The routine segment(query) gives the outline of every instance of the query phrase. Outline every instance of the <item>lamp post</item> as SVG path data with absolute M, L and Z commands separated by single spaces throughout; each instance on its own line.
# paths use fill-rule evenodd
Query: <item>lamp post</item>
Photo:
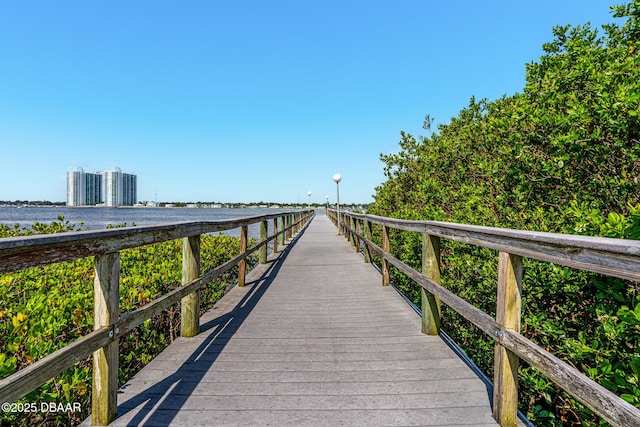
M 329 212 L 328 211 L 329 205 L 329 196 L 327 195 L 325 196 L 326 200 L 326 211 L 325 213 Z
M 312 192 L 310 191 L 308 191 L 308 209 L 310 209 L 310 198 L 312 194 Z
M 337 219 L 338 235 L 342 234 L 341 233 L 340 224 L 340 216 L 339 195 L 339 182 L 341 181 L 342 177 L 339 173 L 337 173 L 333 175 L 333 179 L 336 183 L 337 187 L 337 204 L 336 202 L 337 210 L 336 208 L 337 214 Z

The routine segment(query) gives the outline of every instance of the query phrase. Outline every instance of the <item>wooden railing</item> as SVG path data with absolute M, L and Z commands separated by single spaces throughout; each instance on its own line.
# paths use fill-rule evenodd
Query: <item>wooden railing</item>
M 93 256 L 95 264 L 94 297 L 94 331 L 0 381 L 0 402 L 13 402 L 75 364 L 93 354 L 92 425 L 108 425 L 117 414 L 118 348 L 119 338 L 144 322 L 181 301 L 181 336 L 191 337 L 199 334 L 199 314 L 200 308 L 198 290 L 238 264 L 238 286 L 245 286 L 246 257 L 259 250 L 259 263 L 267 263 L 267 245 L 272 240 L 274 252 L 304 226 L 313 216 L 313 211 L 295 211 L 209 222 L 183 222 L 153 226 L 147 226 L 0 239 L 0 273 Z M 182 263 L 182 286 L 133 311 L 120 316 L 119 308 L 120 250 L 183 238 Z M 241 249 L 239 255 L 200 276 L 200 235 L 227 230 L 241 228 Z M 260 242 L 247 250 L 248 225 L 260 222 Z M 267 225 L 273 219 L 273 235 L 267 236 Z
M 381 256 L 382 284 L 389 285 L 389 263 L 421 286 L 422 292 L 422 330 L 428 334 L 438 334 L 440 329 L 440 302 L 444 303 L 480 329 L 495 342 L 493 408 L 494 417 L 503 426 L 516 426 L 519 357 L 524 360 L 611 424 L 619 426 L 640 426 L 640 411 L 636 408 L 520 334 L 522 278 L 522 256 L 638 282 L 640 278 L 640 241 L 525 231 L 431 221 L 404 220 L 344 212 L 340 212 L 340 233 L 345 235 L 359 251 L 363 241 L 365 262 L 371 262 L 372 251 Z M 499 251 L 496 319 L 490 316 L 440 285 L 440 238 L 449 239 Z M 422 233 L 422 271 L 418 272 L 390 254 L 389 228 Z M 382 247 L 377 246 L 372 240 L 372 223 L 382 227 Z M 336 211 L 329 210 L 329 217 L 337 224 Z

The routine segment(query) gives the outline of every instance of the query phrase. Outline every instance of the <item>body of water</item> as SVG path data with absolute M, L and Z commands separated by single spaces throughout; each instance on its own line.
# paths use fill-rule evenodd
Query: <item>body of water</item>
M 22 207 L 6 206 L 0 206 L 0 224 L 11 226 L 18 223 L 22 227 L 28 228 L 36 222 L 47 223 L 58 221 L 58 216 L 64 216 L 65 221 L 75 224 L 83 223 L 82 229 L 102 230 L 109 225 L 120 225 L 126 223 L 128 227 L 134 224 L 138 226 L 184 221 L 211 221 L 267 214 L 290 211 L 290 209 L 256 209 L 248 208 L 244 209 L 226 208 L 163 208 L 103 207 L 35 207 L 26 206 Z M 259 224 L 254 224 L 249 227 L 249 237 L 259 237 Z M 235 237 L 239 237 L 239 228 L 224 233 Z M 271 234 L 273 223 L 269 220 L 269 231 Z

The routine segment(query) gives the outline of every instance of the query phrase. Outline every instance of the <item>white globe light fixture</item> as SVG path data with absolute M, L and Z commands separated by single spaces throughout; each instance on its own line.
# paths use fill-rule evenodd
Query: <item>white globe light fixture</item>
M 337 187 L 337 200 L 336 205 L 337 219 L 338 235 L 342 234 L 341 233 L 340 220 L 340 216 L 339 195 L 339 183 L 342 179 L 342 176 L 338 173 L 337 173 L 333 175 L 333 179 L 336 183 Z

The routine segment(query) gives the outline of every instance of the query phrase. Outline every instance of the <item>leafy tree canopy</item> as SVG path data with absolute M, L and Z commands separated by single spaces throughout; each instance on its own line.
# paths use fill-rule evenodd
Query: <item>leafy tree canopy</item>
M 628 216 L 637 213 L 640 193 L 640 0 L 612 8 L 613 16 L 624 22 L 603 26 L 603 35 L 588 24 L 576 27 L 558 26 L 553 29 L 554 40 L 544 45 L 545 55 L 526 66 L 526 84 L 523 92 L 492 101 L 471 99 L 468 106 L 447 124 L 441 125 L 429 136 L 415 137 L 402 131 L 399 153 L 380 155 L 385 167 L 386 181 L 376 189 L 375 202 L 369 211 L 390 216 L 432 219 L 539 230 L 584 232 L 611 235 L 609 230 L 575 228 L 577 223 L 596 212 L 605 217 L 612 213 Z M 630 229 L 613 235 L 629 237 Z M 427 115 L 424 128 L 429 128 L 432 119 Z

